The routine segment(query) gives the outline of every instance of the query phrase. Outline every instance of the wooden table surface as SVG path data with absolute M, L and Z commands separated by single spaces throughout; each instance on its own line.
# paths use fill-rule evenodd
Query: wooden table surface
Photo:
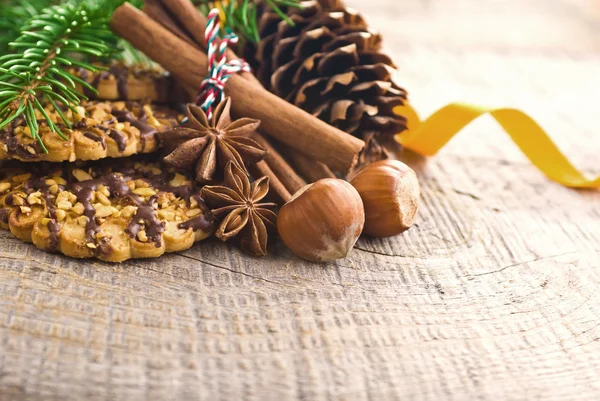
M 205 242 L 182 254 L 115 265 L 51 256 L 0 232 L 0 400 L 207 400 L 226 401 L 267 400 L 353 401 L 422 400 L 599 400 L 600 390 L 600 192 L 569 190 L 549 181 L 530 164 L 492 120 L 484 118 L 469 127 L 437 156 L 428 160 L 409 157 L 422 182 L 422 208 L 416 226 L 400 237 L 388 239 L 361 239 L 348 259 L 322 265 L 301 262 L 279 244 L 266 259 L 252 259 L 221 243 Z M 599 173 L 600 5 L 596 0 L 347 0 L 348 4 L 364 11 L 372 25 L 383 31 L 390 50 L 400 67 L 400 76 L 418 110 L 426 115 L 448 102 L 459 100 L 523 108 L 541 123 L 577 165 L 589 173 Z

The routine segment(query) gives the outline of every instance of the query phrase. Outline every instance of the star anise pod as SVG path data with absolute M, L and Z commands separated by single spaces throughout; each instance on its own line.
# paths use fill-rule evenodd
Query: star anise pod
M 225 241 L 240 234 L 240 246 L 245 252 L 257 256 L 262 256 L 266 255 L 268 232 L 275 229 L 277 217 L 273 209 L 277 206 L 273 203 L 259 203 L 269 192 L 269 182 L 268 177 L 262 177 L 251 184 L 247 173 L 231 161 L 226 167 L 224 182 L 219 186 L 205 186 L 202 190 L 202 197 L 209 206 L 214 217 L 221 220 L 215 234 L 220 240 Z
M 230 115 L 230 99 L 227 98 L 217 106 L 210 123 L 204 111 L 196 105 L 188 104 L 187 109 L 188 122 L 186 126 L 176 128 L 163 132 L 160 136 L 167 153 L 164 162 L 168 165 L 177 169 L 187 171 L 195 171 L 196 181 L 200 183 L 208 183 L 221 176 L 228 162 L 232 162 L 242 170 L 246 170 L 246 166 L 261 160 L 267 152 L 255 141 L 249 137 L 259 126 L 260 121 L 248 118 L 242 118 L 232 122 Z

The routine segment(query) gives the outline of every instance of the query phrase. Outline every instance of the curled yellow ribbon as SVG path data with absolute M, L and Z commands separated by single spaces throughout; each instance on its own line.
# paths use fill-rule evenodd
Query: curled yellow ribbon
M 577 188 L 600 188 L 600 177 L 593 179 L 588 178 L 578 170 L 572 164 L 558 148 L 543 129 L 530 117 L 521 111 L 510 108 L 491 109 L 462 103 L 452 103 L 440 109 L 423 122 L 418 115 L 410 105 L 398 107 L 395 111 L 408 119 L 408 131 L 396 135 L 396 140 L 405 147 L 422 155 L 430 156 L 436 153 L 456 134 L 463 128 L 475 119 L 486 113 L 493 117 L 504 129 L 529 160 L 550 179 L 568 187 Z

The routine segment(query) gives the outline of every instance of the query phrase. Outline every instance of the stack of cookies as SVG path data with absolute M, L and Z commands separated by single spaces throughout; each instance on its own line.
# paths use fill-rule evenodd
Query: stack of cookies
M 179 125 L 184 116 L 166 104 L 174 89 L 169 76 L 157 70 L 134 68 L 114 65 L 109 70 L 94 74 L 81 70 L 78 75 L 97 89 L 97 93 L 85 93 L 90 98 L 72 109 L 56 110 L 49 104 L 45 112 L 59 127 L 66 140 L 48 128 L 43 115 L 38 115 L 39 135 L 47 151 L 32 137 L 24 118 L 18 118 L 0 132 L 0 226 L 21 240 L 31 242 L 41 249 L 79 258 L 94 257 L 105 261 L 120 262 L 130 258 L 158 257 L 164 253 L 188 249 L 194 243 L 210 236 L 214 230 L 210 215 L 199 194 L 201 188 L 186 175 L 164 167 L 155 153 L 159 147 L 159 133 Z M 70 122 L 70 129 L 63 124 L 61 114 Z

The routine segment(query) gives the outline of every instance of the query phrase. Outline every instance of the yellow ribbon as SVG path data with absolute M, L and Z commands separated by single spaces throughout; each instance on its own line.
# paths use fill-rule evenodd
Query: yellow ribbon
M 438 110 L 425 121 L 421 121 L 414 109 L 409 105 L 396 108 L 397 114 L 405 116 L 408 120 L 408 131 L 397 135 L 395 139 L 405 147 L 422 155 L 430 156 L 436 153 L 456 134 L 463 128 L 475 119 L 487 113 L 499 123 L 531 162 L 549 178 L 565 186 L 575 188 L 600 188 L 600 177 L 593 179 L 587 178 L 584 174 L 577 170 L 552 141 L 544 130 L 530 117 L 521 111 L 510 108 L 491 109 L 462 103 L 452 103 Z

